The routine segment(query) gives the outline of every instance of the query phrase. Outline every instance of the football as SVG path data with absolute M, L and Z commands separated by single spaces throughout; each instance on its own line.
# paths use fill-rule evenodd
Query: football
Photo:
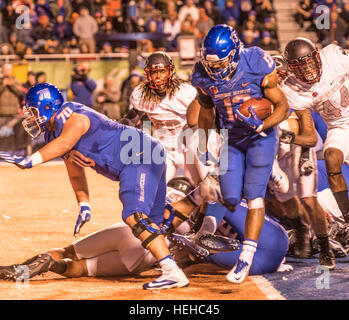
M 273 104 L 268 99 L 261 97 L 263 98 L 252 98 L 242 103 L 239 109 L 238 109 L 241 114 L 247 117 L 249 116 L 249 111 L 248 109 L 250 105 L 253 108 L 257 115 L 261 120 L 263 120 L 271 115 L 273 111 Z

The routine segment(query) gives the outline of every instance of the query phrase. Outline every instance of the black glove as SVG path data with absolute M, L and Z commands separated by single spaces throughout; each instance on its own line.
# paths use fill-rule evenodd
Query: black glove
M 299 171 L 301 176 L 309 176 L 313 171 L 313 164 L 311 160 L 310 159 L 310 155 L 309 148 L 305 147 L 302 147 L 301 158 L 300 156 L 299 165 Z
M 283 143 L 290 144 L 292 144 L 294 142 L 295 138 L 295 133 L 291 131 L 282 129 L 281 130 L 279 138 L 279 141 Z

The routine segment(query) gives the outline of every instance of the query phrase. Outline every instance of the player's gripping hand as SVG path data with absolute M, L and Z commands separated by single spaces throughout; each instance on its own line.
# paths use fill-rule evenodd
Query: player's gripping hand
M 17 166 L 22 169 L 27 169 L 32 168 L 33 164 L 32 165 L 32 160 L 31 156 L 21 157 L 23 156 L 18 156 L 5 152 L 0 152 L 0 159 L 2 159 L 7 162 L 15 164 Z
M 262 131 L 263 126 L 263 122 L 257 115 L 253 108 L 251 106 L 248 108 L 249 112 L 249 117 L 247 117 L 240 113 L 238 109 L 234 110 L 234 112 L 238 120 L 242 121 L 244 124 L 244 125 L 253 130 L 259 133 Z
M 85 202 L 81 202 L 79 203 L 80 209 L 79 213 L 74 230 L 74 236 L 76 237 L 77 235 L 80 231 L 82 227 L 86 222 L 90 221 L 91 217 L 90 210 L 91 212 L 89 203 Z

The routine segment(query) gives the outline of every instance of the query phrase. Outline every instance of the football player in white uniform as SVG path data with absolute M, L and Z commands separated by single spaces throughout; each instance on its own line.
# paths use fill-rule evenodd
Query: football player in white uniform
M 287 60 L 289 71 L 293 74 L 285 80 L 283 90 L 288 98 L 290 108 L 297 110 L 305 110 L 309 108 L 319 113 L 327 124 L 328 128 L 328 132 L 326 140 L 324 144 L 324 154 L 329 184 L 335 198 L 346 222 L 349 222 L 349 208 L 348 189 L 344 178 L 341 171 L 343 163 L 349 159 L 349 145 L 347 141 L 349 134 L 349 58 L 344 50 L 336 45 L 332 44 L 320 50 L 309 40 L 304 38 L 297 38 L 286 45 L 284 55 Z
M 166 177 L 167 181 L 171 180 L 175 175 L 180 167 L 184 170 L 184 175 L 196 183 L 200 180 L 193 160 L 187 159 L 187 149 L 183 142 L 183 131 L 187 128 L 194 128 L 197 124 L 200 107 L 196 99 L 197 90 L 188 83 L 176 77 L 174 65 L 170 56 L 166 52 L 158 51 L 150 55 L 147 60 L 145 66 L 146 80 L 142 82 L 139 86 L 135 88 L 130 97 L 130 111 L 121 122 L 128 125 L 137 126 L 145 115 L 147 116 L 153 125 L 153 136 L 160 140 L 166 151 L 166 158 L 167 168 Z
M 305 225 L 302 221 L 301 215 L 308 214 L 311 225 L 319 242 L 320 248 L 320 254 L 319 259 L 320 265 L 327 266 L 331 271 L 335 266 L 334 255 L 329 246 L 329 242 L 326 218 L 325 212 L 318 202 L 317 195 L 317 164 L 315 148 L 314 147 L 317 141 L 317 135 L 310 110 L 309 108 L 300 109 L 294 108 L 295 110 L 288 119 L 279 125 L 280 129 L 280 144 L 278 161 L 281 168 L 287 174 L 289 181 L 289 191 L 283 193 L 276 190 L 275 195 L 276 199 L 283 203 L 286 210 L 290 215 L 296 223 L 299 233 L 299 248 L 300 257 L 305 257 L 310 254 L 309 233 Z M 292 74 L 280 85 L 289 100 L 290 108 L 293 109 L 293 101 L 289 94 L 290 91 L 287 85 L 296 76 Z M 294 41 L 291 41 L 286 47 L 285 51 L 288 50 L 288 55 L 293 48 Z M 306 39 L 295 39 L 296 42 L 300 41 L 307 49 L 309 44 Z M 304 212 L 299 200 L 300 199 L 306 211 Z M 305 167 L 306 162 L 312 164 Z

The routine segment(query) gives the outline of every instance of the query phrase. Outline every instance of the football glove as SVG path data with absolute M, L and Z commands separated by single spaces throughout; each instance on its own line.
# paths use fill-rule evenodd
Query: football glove
M 90 221 L 91 217 L 90 211 L 90 207 L 89 203 L 85 202 L 82 202 L 78 205 L 80 205 L 80 209 L 79 213 L 74 230 L 74 236 L 76 237 L 77 235 L 80 231 L 82 227 L 86 222 Z
M 22 169 L 27 169 L 32 168 L 32 160 L 31 156 L 27 156 L 25 157 L 14 155 L 10 153 L 4 152 L 0 152 L 0 159 L 2 159 L 7 162 L 15 164 L 17 166 Z
M 249 117 L 246 117 L 239 112 L 239 110 L 235 109 L 234 112 L 238 120 L 240 120 L 244 125 L 253 130 L 259 133 L 260 132 L 262 131 L 263 126 L 263 122 L 257 115 L 254 109 L 251 106 L 248 108 L 249 112 Z

